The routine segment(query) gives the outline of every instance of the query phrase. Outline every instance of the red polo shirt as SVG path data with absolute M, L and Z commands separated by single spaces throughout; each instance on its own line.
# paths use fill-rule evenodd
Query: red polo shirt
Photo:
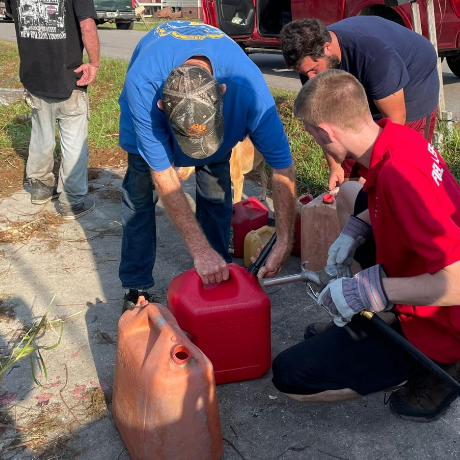
M 445 267 L 460 260 L 460 188 L 440 155 L 422 136 L 410 128 L 395 124 L 388 120 L 382 120 L 379 124 L 383 129 L 373 148 L 369 170 L 364 170 L 366 181 L 364 189 L 368 194 L 369 211 L 377 250 L 377 263 L 383 265 L 389 277 L 409 277 L 428 273 L 433 274 Z M 460 360 L 460 306 L 443 307 L 398 305 L 393 310 L 398 314 L 404 333 L 408 340 L 428 356 L 436 361 L 448 363 Z

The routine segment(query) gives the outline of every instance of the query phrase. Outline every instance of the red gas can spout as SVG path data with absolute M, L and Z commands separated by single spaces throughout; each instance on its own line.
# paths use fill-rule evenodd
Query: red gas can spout
M 173 362 L 179 365 L 183 365 L 187 363 L 190 359 L 190 351 L 186 346 L 180 345 L 176 345 L 171 352 L 171 355 Z

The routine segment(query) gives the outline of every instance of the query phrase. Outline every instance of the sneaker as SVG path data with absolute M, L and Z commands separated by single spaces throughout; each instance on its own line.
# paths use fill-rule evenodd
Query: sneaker
M 57 186 L 49 186 L 40 181 L 36 179 L 32 179 L 30 180 L 32 187 L 32 191 L 31 200 L 32 204 L 38 204 L 36 205 L 44 204 L 48 202 L 53 199 L 58 198 L 59 194 L 57 192 Z
M 452 403 L 457 397 L 457 393 L 446 383 L 435 375 L 430 373 L 422 377 L 410 381 L 400 389 L 392 394 L 389 400 L 390 411 L 396 416 L 403 419 L 418 422 L 430 422 L 438 419 L 445 414 Z M 460 379 L 460 360 L 459 362 L 442 366 L 445 371 L 457 381 Z
M 90 198 L 85 198 L 84 201 L 76 205 L 65 205 L 59 202 L 59 212 L 63 218 L 63 219 L 68 220 L 74 220 L 79 218 L 91 212 L 95 207 L 94 201 Z
M 333 326 L 334 326 L 334 322 L 333 321 L 330 321 L 326 322 L 322 322 L 312 323 L 307 326 L 304 333 L 304 340 L 307 340 L 323 332 Z
M 130 289 L 128 293 L 125 294 L 122 312 L 123 313 L 128 310 L 131 310 L 135 308 L 139 300 L 139 297 L 143 296 L 145 300 L 149 301 L 150 300 L 150 296 L 148 292 L 131 289 Z

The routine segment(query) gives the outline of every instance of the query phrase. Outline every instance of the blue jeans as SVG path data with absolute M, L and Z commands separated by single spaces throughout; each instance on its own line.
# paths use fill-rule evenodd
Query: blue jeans
M 28 93 L 28 98 L 32 108 L 32 127 L 26 171 L 27 178 L 38 180 L 49 186 L 54 186 L 55 178 L 53 173 L 54 161 L 54 152 L 56 143 L 55 126 L 57 120 L 60 134 L 61 158 L 57 188 L 60 203 L 66 205 L 75 205 L 82 202 L 88 190 L 87 166 L 88 162 L 88 148 L 87 143 L 89 112 L 89 106 L 87 93 L 80 90 L 74 90 L 70 98 L 64 99 L 41 97 Z
M 152 273 L 156 255 L 156 235 L 155 208 L 158 198 L 152 181 L 150 168 L 141 155 L 128 153 L 128 166 L 122 186 L 122 203 L 121 207 L 123 232 L 121 258 L 119 270 L 119 275 L 123 288 L 130 289 L 145 290 L 151 288 L 154 284 Z M 227 262 L 232 262 L 228 250 L 232 210 L 232 199 L 229 160 L 231 151 L 223 161 L 196 168 L 196 218 L 210 244 Z

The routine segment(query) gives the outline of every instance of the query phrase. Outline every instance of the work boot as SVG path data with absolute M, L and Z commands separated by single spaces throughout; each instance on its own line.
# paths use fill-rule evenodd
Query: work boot
M 452 403 L 457 397 L 457 393 L 446 383 L 434 374 L 431 373 L 408 382 L 400 389 L 392 394 L 389 400 L 389 406 L 392 413 L 400 418 L 417 422 L 430 422 L 438 419 L 445 414 Z M 441 366 L 444 370 L 456 380 L 460 380 L 460 361 L 455 363 Z
M 63 219 L 68 220 L 74 220 L 79 218 L 87 214 L 92 211 L 95 207 L 94 201 L 90 198 L 85 198 L 83 202 L 75 205 L 68 205 L 59 203 L 59 212 L 63 218 Z
M 45 184 L 39 180 L 35 179 L 30 180 L 32 187 L 32 191 L 31 200 L 32 204 L 41 205 L 39 204 L 44 204 L 48 202 L 53 199 L 57 198 L 59 195 L 57 192 L 57 186 L 49 186 Z
M 327 322 L 322 322 L 310 323 L 306 328 L 304 334 L 304 340 L 307 340 L 323 332 L 333 326 L 335 325 L 334 321 L 329 321 Z
M 123 313 L 127 310 L 131 310 L 135 308 L 141 296 L 148 302 L 150 299 L 150 295 L 149 293 L 145 291 L 141 291 L 133 289 L 129 289 L 129 292 L 125 294 L 122 312 Z

